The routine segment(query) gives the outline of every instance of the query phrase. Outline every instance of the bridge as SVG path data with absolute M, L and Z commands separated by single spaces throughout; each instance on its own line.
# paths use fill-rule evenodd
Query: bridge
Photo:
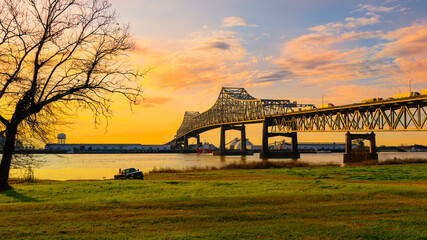
M 346 132 L 346 152 L 343 159 L 350 162 L 353 158 L 351 140 L 356 139 L 365 139 L 371 141 L 368 159 L 378 159 L 375 144 L 375 131 L 427 131 L 427 94 L 399 98 L 381 99 L 373 99 L 347 105 L 317 108 L 312 104 L 299 104 L 294 101 L 279 99 L 259 99 L 252 96 L 243 88 L 231 88 L 223 87 L 220 92 L 219 97 L 211 108 L 204 112 L 187 111 L 174 139 L 170 143 L 173 149 L 179 149 L 188 150 L 188 138 L 196 138 L 198 146 L 200 142 L 200 134 L 206 131 L 217 128 L 221 128 L 219 155 L 226 155 L 230 153 L 225 150 L 225 134 L 227 130 L 237 130 L 241 132 L 241 139 L 246 139 L 245 124 L 262 123 L 262 149 L 260 158 L 286 157 L 299 158 L 297 136 L 297 132 Z M 292 139 L 291 152 L 273 151 L 268 148 L 268 138 L 277 136 L 288 137 Z M 244 141 L 242 141 L 240 154 L 248 154 Z M 371 132 L 363 134 L 349 132 Z

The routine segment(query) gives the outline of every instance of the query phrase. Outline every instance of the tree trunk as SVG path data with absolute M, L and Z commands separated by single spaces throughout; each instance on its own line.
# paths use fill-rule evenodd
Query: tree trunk
M 10 124 L 6 129 L 5 134 L 6 132 L 6 136 L 5 143 L 3 149 L 3 154 L 0 166 L 0 192 L 3 191 L 10 190 L 11 188 L 8 183 L 10 167 L 12 158 L 15 148 L 15 143 L 18 125 L 12 124 Z

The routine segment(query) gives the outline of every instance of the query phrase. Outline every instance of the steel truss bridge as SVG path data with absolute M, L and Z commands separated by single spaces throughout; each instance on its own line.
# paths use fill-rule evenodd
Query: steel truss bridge
M 199 134 L 215 128 L 221 128 L 221 136 L 220 153 L 226 154 L 225 145 L 225 130 L 239 130 L 242 134 L 242 139 L 246 139 L 245 134 L 245 124 L 258 123 L 263 123 L 263 144 L 261 157 L 285 156 L 282 154 L 271 153 L 268 148 L 268 138 L 276 136 L 292 137 L 292 151 L 289 156 L 298 158 L 297 139 L 297 132 L 332 132 L 336 131 L 347 132 L 347 140 L 359 137 L 371 141 L 371 153 L 375 155 L 375 137 L 374 131 L 427 131 L 427 95 L 404 98 L 371 101 L 346 105 L 323 108 L 317 108 L 311 104 L 299 104 L 294 101 L 279 99 L 259 99 L 252 96 L 243 88 L 231 88 L 223 87 L 215 104 L 205 112 L 185 112 L 184 119 L 174 139 L 170 143 L 173 149 L 188 149 L 188 138 L 195 137 L 200 143 Z M 350 134 L 351 131 L 362 132 L 371 132 L 371 134 Z M 242 145 L 242 153 L 246 152 L 246 146 Z M 351 151 L 351 143 L 350 148 L 346 149 Z M 351 152 L 346 153 L 348 156 Z

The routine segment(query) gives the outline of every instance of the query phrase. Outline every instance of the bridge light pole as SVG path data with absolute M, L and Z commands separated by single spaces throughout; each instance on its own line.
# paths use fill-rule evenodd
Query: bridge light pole
M 411 84 L 412 80 L 413 79 L 409 80 L 409 92 L 411 93 L 412 92 L 411 89 Z M 411 96 L 412 96 L 412 95 L 411 94 Z

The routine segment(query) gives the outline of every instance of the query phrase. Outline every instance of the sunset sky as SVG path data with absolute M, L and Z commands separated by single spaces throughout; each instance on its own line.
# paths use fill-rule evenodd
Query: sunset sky
M 90 113 L 80 113 L 74 124 L 61 130 L 66 133 L 68 143 L 127 143 L 160 144 L 172 139 L 180 125 L 185 111 L 205 111 L 213 105 L 222 86 L 243 87 L 253 96 L 259 98 L 281 98 L 302 103 L 320 105 L 323 95 L 325 101 L 338 105 L 359 102 L 364 99 L 379 97 L 387 98 L 401 92 L 408 92 L 410 79 L 413 91 L 427 89 L 427 0 L 383 1 L 303 0 L 299 1 L 281 0 L 203 0 L 111 0 L 122 24 L 130 23 L 136 43 L 136 50 L 130 54 L 132 64 L 145 68 L 152 68 L 142 82 L 145 100 L 131 111 L 128 104 L 122 99 L 117 99 L 113 107 L 115 116 L 95 129 Z M 399 133 L 378 133 L 377 145 L 412 144 L 427 144 L 427 132 Z M 299 142 L 344 142 L 344 133 L 299 133 Z M 255 144 L 261 144 L 261 125 L 248 126 L 248 138 Z M 201 139 L 219 145 L 219 130 L 202 134 Z M 237 136 L 237 132 L 227 135 L 227 141 Z

